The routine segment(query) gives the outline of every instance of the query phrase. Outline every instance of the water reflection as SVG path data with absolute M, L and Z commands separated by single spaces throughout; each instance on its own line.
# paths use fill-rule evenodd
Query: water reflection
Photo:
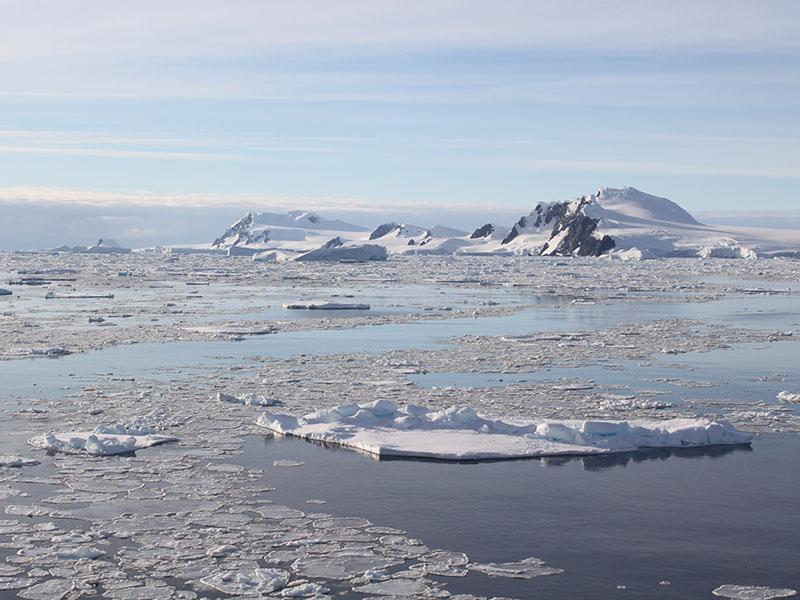
M 377 462 L 434 463 L 460 465 L 475 465 L 495 463 L 524 462 L 534 462 L 546 467 L 560 467 L 578 464 L 585 471 L 600 471 L 651 461 L 664 461 L 671 458 L 696 459 L 706 458 L 717 459 L 735 452 L 752 452 L 751 444 L 709 446 L 680 448 L 646 448 L 635 451 L 596 455 L 571 455 L 544 457 L 532 457 L 456 460 L 448 460 L 425 457 L 393 456 L 382 456 L 359 449 L 319 440 L 304 439 L 295 436 L 270 433 L 262 435 L 264 447 L 277 441 L 290 440 L 296 443 L 303 443 L 321 448 L 331 452 L 341 452 L 359 455 Z

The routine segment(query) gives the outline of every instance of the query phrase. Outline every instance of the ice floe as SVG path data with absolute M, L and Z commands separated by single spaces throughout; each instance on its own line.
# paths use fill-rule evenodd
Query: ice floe
M 272 431 L 320 442 L 344 446 L 378 456 L 399 456 L 453 460 L 503 459 L 560 455 L 578 455 L 633 451 L 644 448 L 676 448 L 749 443 L 752 436 L 736 429 L 724 420 L 686 419 L 613 421 L 597 420 L 558 420 L 493 419 L 482 416 L 471 407 L 457 407 L 436 411 L 421 406 L 407 405 L 401 408 L 392 401 L 382 400 L 369 403 L 342 405 L 313 412 L 302 417 L 266 412 L 258 418 L 257 424 Z
M 283 307 L 287 309 L 302 310 L 370 310 L 371 306 L 365 303 L 330 302 L 326 301 L 321 301 L 319 302 L 297 302 L 286 304 Z
M 247 406 L 274 406 L 279 404 L 277 400 L 261 395 L 250 393 L 236 395 L 220 392 L 216 394 L 216 399 L 221 402 L 240 404 Z
M 178 441 L 176 437 L 155 433 L 151 428 L 130 428 L 123 425 L 100 426 L 89 432 L 82 431 L 44 434 L 27 440 L 29 444 L 35 447 L 50 451 L 74 454 L 87 454 L 95 456 L 105 456 L 126 453 L 169 442 Z
M 0 455 L 0 468 L 5 467 L 14 467 L 31 466 L 39 464 L 38 460 L 12 455 Z
M 778 393 L 777 398 L 784 402 L 792 403 L 796 403 L 800 404 L 800 393 L 793 393 L 785 390 Z
M 281 569 L 269 568 L 254 568 L 241 571 L 220 571 L 201 579 L 202 583 L 214 589 L 229 595 L 240 596 L 255 596 L 268 594 L 286 587 L 290 578 L 290 573 Z
M 469 565 L 470 570 L 481 572 L 493 577 L 508 577 L 518 579 L 530 579 L 541 576 L 555 575 L 563 573 L 562 569 L 555 568 L 547 566 L 544 561 L 534 557 L 530 557 L 517 562 L 497 563 L 474 563 Z
M 744 586 L 727 584 L 718 587 L 712 591 L 714 595 L 735 600 L 771 600 L 796 596 L 796 590 L 785 588 L 774 588 L 759 586 Z

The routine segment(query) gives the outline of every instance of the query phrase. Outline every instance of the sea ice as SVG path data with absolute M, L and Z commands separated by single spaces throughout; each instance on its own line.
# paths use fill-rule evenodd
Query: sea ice
M 259 417 L 257 424 L 278 433 L 351 448 L 379 456 L 399 456 L 433 458 L 445 460 L 469 460 L 515 458 L 561 455 L 578 455 L 633 451 L 643 448 L 690 447 L 749 443 L 752 436 L 736 429 L 724 420 L 690 419 L 610 421 L 594 420 L 555 420 L 491 419 L 480 415 L 471 407 L 455 407 L 435 412 L 421 406 L 409 405 L 399 408 L 393 401 L 381 400 L 370 403 L 342 405 L 317 411 L 301 417 L 266 412 Z
M 0 455 L 0 468 L 5 467 L 15 467 L 30 466 L 39 464 L 39 461 L 23 457 L 11 455 Z
M 776 397 L 783 402 L 796 403 L 800 404 L 800 393 L 794 393 L 787 391 L 781 391 Z
M 365 303 L 357 303 L 335 302 L 322 301 L 318 302 L 296 302 L 283 305 L 285 309 L 327 310 L 370 310 L 370 305 Z
M 517 562 L 499 563 L 472 563 L 468 566 L 470 570 L 481 572 L 493 577 L 506 577 L 518 579 L 531 579 L 536 577 L 560 574 L 564 570 L 547 566 L 544 561 L 534 557 L 530 557 Z
M 758 586 L 747 586 L 731 585 L 730 584 L 720 586 L 712 591 L 714 595 L 735 600 L 770 600 L 780 598 L 794 597 L 797 593 L 796 590 L 785 588 L 773 588 Z
M 219 571 L 201 579 L 202 583 L 223 593 L 238 596 L 253 596 L 267 594 L 284 588 L 289 582 L 290 574 L 284 570 L 272 568 L 253 568 L 240 571 Z
M 112 427 L 100 426 L 89 432 L 75 432 L 53 433 L 37 436 L 28 440 L 29 444 L 35 447 L 50 451 L 74 454 L 87 454 L 95 456 L 105 456 L 126 453 L 164 443 L 178 441 L 175 437 L 154 433 L 150 428 L 138 429 L 117 425 Z
M 247 406 L 274 406 L 278 404 L 277 400 L 260 395 L 250 393 L 235 395 L 219 392 L 216 397 L 218 401 L 244 405 Z

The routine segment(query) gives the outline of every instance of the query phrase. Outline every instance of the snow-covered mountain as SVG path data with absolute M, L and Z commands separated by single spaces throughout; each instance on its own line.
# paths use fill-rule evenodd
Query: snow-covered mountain
M 265 212 L 257 213 L 249 212 L 241 219 L 233 224 L 218 238 L 212 242 L 211 247 L 226 251 L 232 255 L 254 255 L 267 250 L 280 250 L 291 253 L 304 253 L 320 247 L 332 239 L 339 237 L 346 239 L 363 234 L 368 229 L 339 220 L 325 218 L 313 212 L 301 211 L 292 211 L 284 214 Z
M 287 214 L 249 213 L 232 225 L 210 247 L 234 255 L 254 256 L 256 260 L 277 261 L 292 259 L 323 260 L 381 260 L 390 254 L 453 255 L 601 256 L 606 254 L 623 258 L 692 257 L 748 258 L 800 251 L 800 232 L 704 225 L 673 201 L 627 187 L 622 189 L 602 188 L 595 193 L 564 201 L 542 202 L 510 227 L 488 222 L 469 233 L 442 224 L 429 228 L 397 222 L 388 222 L 369 230 L 338 220 L 327 219 L 314 213 L 295 210 Z

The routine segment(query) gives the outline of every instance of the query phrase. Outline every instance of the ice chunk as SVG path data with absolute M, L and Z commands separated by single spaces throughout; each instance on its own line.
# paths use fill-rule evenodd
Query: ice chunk
M 299 467 L 305 465 L 304 461 L 285 459 L 278 459 L 273 461 L 273 467 Z
M 283 305 L 287 309 L 314 310 L 370 310 L 371 306 L 365 303 L 357 303 L 335 302 L 322 301 L 318 302 L 297 302 Z
M 147 429 L 127 428 L 121 425 L 109 427 L 99 427 L 91 432 L 74 432 L 54 433 L 37 436 L 28 440 L 29 445 L 50 451 L 74 454 L 87 454 L 95 456 L 106 456 L 131 452 L 164 443 L 177 441 L 177 438 L 167 435 L 151 433 Z
M 248 393 L 239 395 L 235 395 L 219 392 L 216 397 L 217 400 L 221 402 L 240 404 L 247 406 L 274 406 L 279 403 L 275 400 L 265 396 Z
M 497 563 L 473 563 L 469 565 L 470 570 L 481 572 L 493 577 L 506 577 L 518 579 L 530 579 L 541 576 L 553 575 L 563 573 L 563 570 L 547 566 L 541 559 L 530 557 L 517 562 Z
M 725 420 L 693 419 L 644 420 L 617 421 L 611 420 L 549 420 L 493 419 L 482 416 L 470 407 L 453 407 L 438 412 L 412 405 L 401 407 L 386 399 L 371 403 L 340 406 L 316 411 L 301 417 L 266 412 L 259 417 L 256 424 L 278 433 L 347 447 L 379 456 L 400 456 L 434 458 L 445 460 L 474 460 L 566 455 L 583 455 L 630 451 L 646 448 L 676 448 L 750 443 L 752 436 L 736 429 Z
M 311 556 L 299 558 L 293 563 L 292 568 L 295 572 L 305 577 L 343 580 L 358 576 L 371 571 L 383 569 L 402 564 L 403 560 L 379 555 L 369 550 L 342 550 L 329 553 L 325 556 Z
M 776 397 L 783 402 L 796 403 L 800 404 L 800 393 L 792 393 L 788 391 L 781 391 Z
M 39 461 L 32 459 L 18 456 L 10 455 L 0 455 L 0 468 L 5 467 L 15 467 L 30 466 L 39 464 Z
M 203 584 L 226 594 L 238 596 L 253 596 L 267 594 L 284 588 L 289 582 L 290 574 L 282 569 L 268 568 L 254 568 L 240 571 L 219 571 L 201 579 Z
M 773 588 L 758 586 L 749 586 L 731 585 L 730 584 L 720 586 L 712 591 L 714 595 L 735 600 L 770 600 L 780 598 L 794 597 L 797 593 L 796 590 L 785 588 Z

